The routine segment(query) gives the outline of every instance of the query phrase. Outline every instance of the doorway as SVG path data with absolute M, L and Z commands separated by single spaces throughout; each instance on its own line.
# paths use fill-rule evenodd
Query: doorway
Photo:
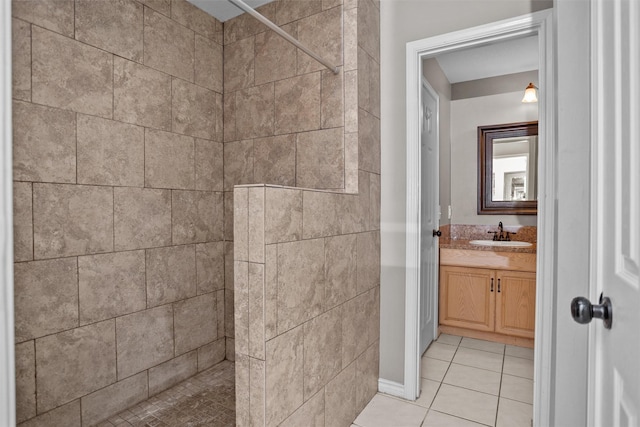
M 551 383 L 548 365 L 553 353 L 549 350 L 552 344 L 551 323 L 543 314 L 543 307 L 552 306 L 554 251 L 554 241 L 551 229 L 554 222 L 554 206 L 548 201 L 554 199 L 555 159 L 555 143 L 553 135 L 554 121 L 553 53 L 551 49 L 551 11 L 543 11 L 537 13 L 413 42 L 407 44 L 407 259 L 407 271 L 405 313 L 405 398 L 415 400 L 419 394 L 419 319 L 421 295 L 421 287 L 418 279 L 422 275 L 420 262 L 417 269 L 411 267 L 420 254 L 422 233 L 410 233 L 410 230 L 420 230 L 419 219 L 412 219 L 410 212 L 419 212 L 420 176 L 420 145 L 420 90 L 423 59 L 438 54 L 533 35 L 538 35 L 540 96 L 539 107 L 540 134 L 545 143 L 540 146 L 538 172 L 539 179 L 538 236 L 539 247 L 537 265 L 535 348 L 536 370 L 534 401 L 534 419 L 548 419 Z M 430 303 L 437 308 L 437 298 Z

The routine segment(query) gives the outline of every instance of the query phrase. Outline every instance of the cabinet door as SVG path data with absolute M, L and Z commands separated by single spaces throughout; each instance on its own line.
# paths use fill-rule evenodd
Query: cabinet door
M 536 273 L 526 272 L 498 271 L 496 275 L 497 280 L 496 295 L 496 321 L 495 330 L 499 333 L 527 338 L 534 338 L 535 316 L 536 288 Z
M 494 331 L 494 308 L 495 300 L 493 296 L 495 287 L 493 283 L 495 274 L 494 270 L 460 267 L 440 266 L 440 295 L 439 316 L 440 324 L 484 331 Z

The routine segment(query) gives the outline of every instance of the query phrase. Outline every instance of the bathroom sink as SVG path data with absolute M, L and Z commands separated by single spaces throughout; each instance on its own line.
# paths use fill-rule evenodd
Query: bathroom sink
M 529 247 L 533 245 L 529 242 L 517 241 L 505 241 L 483 240 L 471 240 L 469 243 L 473 245 L 486 246 L 510 247 Z

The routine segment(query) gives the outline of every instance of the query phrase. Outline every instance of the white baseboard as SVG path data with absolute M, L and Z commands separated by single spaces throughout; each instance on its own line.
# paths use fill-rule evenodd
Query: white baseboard
M 380 378 L 378 381 L 378 390 L 379 392 L 402 398 L 404 398 L 405 393 L 404 389 L 404 385 L 396 382 Z

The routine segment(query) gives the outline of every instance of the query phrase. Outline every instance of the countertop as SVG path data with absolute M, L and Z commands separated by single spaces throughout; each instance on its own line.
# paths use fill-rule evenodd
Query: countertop
M 504 252 L 536 253 L 537 249 L 537 244 L 532 242 L 532 246 L 526 247 L 508 247 L 475 245 L 469 244 L 470 240 L 439 238 L 439 248 L 472 250 L 481 251 Z

